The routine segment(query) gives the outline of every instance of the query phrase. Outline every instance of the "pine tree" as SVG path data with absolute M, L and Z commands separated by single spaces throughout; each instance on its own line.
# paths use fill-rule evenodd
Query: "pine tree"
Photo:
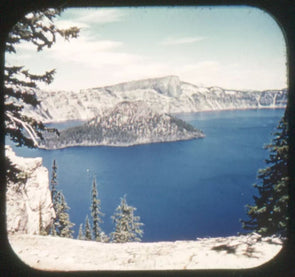
M 9 136 L 12 141 L 18 146 L 36 147 L 39 145 L 39 141 L 43 139 L 42 132 L 46 130 L 58 132 L 54 129 L 46 128 L 42 122 L 24 114 L 23 111 L 24 106 L 37 107 L 40 103 L 36 96 L 36 90 L 39 82 L 49 84 L 53 81 L 55 70 L 50 70 L 44 73 L 38 74 L 33 74 L 23 66 L 8 65 L 6 64 L 4 70 L 4 86 L 5 124 L 5 135 Z M 50 48 L 56 41 L 58 35 L 67 40 L 78 37 L 79 31 L 78 27 L 73 27 L 66 29 L 60 29 L 55 26 L 54 19 L 61 14 L 62 9 L 57 9 L 49 8 L 31 12 L 21 19 L 11 30 L 6 41 L 5 50 L 7 54 L 13 54 L 17 53 L 17 45 L 23 42 L 30 43 L 36 47 L 37 51 L 41 51 L 45 48 Z M 7 170 L 11 173 L 7 175 L 8 180 L 16 178 L 11 174 L 16 169 L 11 163 L 7 162 Z
M 289 199 L 288 192 L 288 173 L 287 169 L 288 157 L 288 135 L 286 115 L 280 121 L 271 143 L 265 147 L 270 152 L 269 157 L 266 161 L 267 167 L 258 171 L 258 179 L 261 181 L 253 186 L 257 188 L 259 196 L 253 196 L 255 204 L 253 205 L 247 205 L 247 213 L 250 220 L 241 220 L 243 229 L 254 231 L 264 236 L 275 235 L 273 234 L 285 236 L 287 227 L 288 217 L 288 203 Z
M 57 167 L 55 159 L 53 162 L 52 169 L 51 182 L 50 180 L 51 188 L 51 193 L 53 208 L 55 212 L 55 217 L 53 220 L 52 226 L 51 226 L 50 230 L 50 234 L 53 236 L 57 236 L 57 229 L 59 225 L 58 203 L 57 190 L 57 188 L 56 190 L 58 184 L 57 179 Z
M 136 208 L 128 205 L 126 199 L 126 194 L 121 200 L 120 204 L 117 208 L 112 218 L 114 222 L 115 226 L 115 230 L 111 234 L 112 241 L 116 243 L 121 243 L 135 241 L 141 241 L 141 237 L 143 236 L 143 231 L 141 228 L 143 225 L 143 223 L 140 223 L 140 217 L 134 215 Z
M 56 211 L 57 217 L 56 232 L 58 236 L 63 237 L 69 238 L 73 238 L 73 233 L 75 232 L 71 229 L 75 224 L 70 221 L 69 213 L 68 212 L 69 208 L 65 200 L 65 198 L 62 192 L 58 191 L 56 194 L 56 205 L 57 209 Z
M 53 162 L 52 169 L 51 182 L 50 180 L 51 188 L 51 195 L 53 207 L 56 216 L 53 220 L 52 225 L 50 229 L 50 234 L 53 236 L 57 236 L 56 227 L 57 223 L 56 223 L 58 219 L 57 220 L 58 215 L 56 214 L 57 208 L 57 201 L 56 197 L 57 189 L 56 189 L 58 184 L 57 181 L 57 167 L 55 159 Z
M 53 160 L 52 171 L 51 180 L 50 184 L 51 182 L 51 193 L 52 201 L 54 200 L 56 192 L 57 192 L 57 188 L 56 190 L 58 184 L 57 181 L 57 169 L 56 160 Z M 54 206 L 54 201 L 53 204 Z
M 72 238 L 73 236 L 73 232 L 72 228 L 74 225 L 70 220 L 69 214 L 68 211 L 70 209 L 67 204 L 64 196 L 62 192 L 56 189 L 57 185 L 58 185 L 57 178 L 57 165 L 55 160 L 54 159 L 52 168 L 51 185 L 51 193 L 53 206 L 55 213 L 55 217 L 52 224 L 50 231 L 51 236 L 59 236 L 63 237 Z
M 100 227 L 100 225 L 103 221 L 102 220 L 102 216 L 104 215 L 101 211 L 101 203 L 98 197 L 96 182 L 95 178 L 94 177 L 92 185 L 91 198 L 91 205 L 90 209 L 91 211 L 92 221 L 93 227 L 92 225 L 93 236 L 94 240 L 99 241 L 101 241 L 101 235 L 102 231 Z
M 87 214 L 85 221 L 85 228 L 84 232 L 85 236 L 85 240 L 92 240 L 92 236 L 91 227 L 88 216 Z
M 78 235 L 77 239 L 80 240 L 84 240 L 85 238 L 84 237 L 83 228 L 83 224 L 80 224 L 79 229 Z

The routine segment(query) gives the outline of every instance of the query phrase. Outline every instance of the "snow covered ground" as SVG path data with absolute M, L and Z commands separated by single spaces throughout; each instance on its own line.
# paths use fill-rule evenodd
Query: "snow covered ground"
M 282 241 L 275 237 L 271 237 L 263 238 L 257 234 L 238 236 L 196 239 L 196 241 L 187 241 L 144 243 L 135 242 L 122 244 L 75 240 L 57 237 L 29 235 L 15 235 L 9 235 L 9 240 L 12 247 L 15 252 L 25 263 L 34 268 L 44 270 L 72 271 L 77 270 L 158 270 L 177 269 L 181 270 L 186 269 L 230 269 L 251 268 L 265 263 L 277 255 L 282 247 Z

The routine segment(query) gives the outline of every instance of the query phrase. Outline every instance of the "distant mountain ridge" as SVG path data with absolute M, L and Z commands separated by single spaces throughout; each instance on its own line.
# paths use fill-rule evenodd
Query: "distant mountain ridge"
M 96 146 L 100 145 L 115 146 L 129 146 L 139 144 L 185 140 L 204 137 L 203 132 L 195 128 L 189 124 L 168 114 L 160 114 L 154 111 L 141 101 L 127 102 L 129 101 L 123 101 L 108 110 L 101 116 L 97 116 L 85 124 L 60 131 L 60 136 L 52 134 L 46 137 L 42 147 L 48 149 L 56 149 L 74 146 Z
M 230 90 L 224 89 L 217 87 L 201 87 L 182 81 L 176 76 L 168 76 L 160 78 L 155 78 L 122 83 L 111 86 L 80 90 L 79 92 L 63 91 L 48 92 L 44 91 L 36 91 L 37 97 L 41 101 L 41 105 L 34 109 L 30 107 L 25 107 L 25 114 L 29 115 L 47 122 L 58 122 L 70 120 L 89 120 L 94 117 L 103 114 L 105 109 L 113 108 L 119 103 L 123 101 L 144 101 L 151 108 L 159 113 L 175 113 L 192 112 L 233 109 L 274 108 L 282 108 L 286 106 L 287 100 L 287 90 L 246 91 Z
M 171 76 L 162 77 L 160 78 L 146 79 L 137 81 L 133 81 L 121 83 L 112 86 L 108 86 L 104 87 L 106 90 L 113 91 L 130 91 L 138 89 L 152 89 L 159 93 L 160 94 L 172 97 L 176 97 L 180 95 L 181 93 L 181 82 L 179 78 L 179 77 L 171 75 Z

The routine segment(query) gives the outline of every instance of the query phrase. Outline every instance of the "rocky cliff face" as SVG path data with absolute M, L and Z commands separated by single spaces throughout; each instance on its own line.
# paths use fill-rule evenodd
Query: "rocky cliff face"
M 270 108 L 285 107 L 287 100 L 287 89 L 281 90 L 253 91 L 244 91 L 228 90 L 217 87 L 202 87 L 181 81 L 177 76 L 168 76 L 166 77 L 142 80 L 118 84 L 113 86 L 81 90 L 77 92 L 61 91 L 55 92 L 35 91 L 41 103 L 39 107 L 33 110 L 29 107 L 25 107 L 25 113 L 48 122 L 52 122 L 72 120 L 88 120 L 102 113 L 106 109 L 112 108 L 120 102 L 125 101 L 143 101 L 150 107 L 161 113 L 173 113 L 192 112 L 233 109 Z
M 80 145 L 86 145 L 90 146 L 97 145 L 122 146 L 127 146 L 139 144 L 185 140 L 204 137 L 203 133 L 189 124 L 168 114 L 161 114 L 148 107 L 143 101 L 137 101 L 131 102 L 125 101 L 116 105 L 115 107 L 105 111 L 103 115 L 95 117 L 87 123 L 81 126 L 74 127 L 61 131 L 59 136 L 53 134 L 49 137 L 45 138 L 45 143 L 44 147 L 48 149 L 54 149 Z
M 8 233 L 39 234 L 39 223 L 40 213 L 41 213 L 43 228 L 48 229 L 55 215 L 51 199 L 51 194 L 49 188 L 49 182 L 48 171 L 42 164 L 42 158 L 25 158 L 16 156 L 12 149 L 7 145 L 5 151 L 6 155 L 17 168 L 21 170 L 22 174 L 27 180 L 16 184 L 12 183 L 7 183 L 6 202 L 6 216 Z

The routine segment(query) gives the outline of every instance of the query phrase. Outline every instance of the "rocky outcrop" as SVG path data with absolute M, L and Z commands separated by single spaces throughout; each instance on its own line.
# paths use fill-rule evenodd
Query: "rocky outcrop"
M 9 182 L 7 185 L 6 198 L 6 220 L 8 233 L 39 234 L 39 220 L 41 215 L 43 228 L 48 229 L 55 215 L 52 203 L 50 190 L 49 189 L 49 182 L 48 171 L 42 164 L 42 158 L 25 158 L 16 156 L 11 147 L 6 146 L 5 153 L 10 160 L 21 172 L 22 176 L 25 180 L 18 183 L 13 183 Z
M 204 137 L 203 133 L 189 124 L 168 114 L 160 114 L 151 109 L 143 101 L 136 101 L 132 102 L 124 101 L 109 110 L 105 111 L 102 116 L 95 117 L 87 123 L 81 126 L 74 127 L 61 131 L 59 136 L 53 134 L 49 137 L 45 138 L 44 148 L 53 149 L 82 145 L 93 146 L 103 145 L 114 146 L 127 146 L 139 144 L 185 140 Z
M 49 122 L 54 122 L 72 120 L 88 120 L 103 113 L 105 109 L 112 108 L 122 101 L 143 101 L 150 107 L 160 113 L 173 113 L 194 112 L 218 110 L 239 109 L 282 108 L 286 106 L 287 100 L 287 90 L 246 91 L 230 90 L 217 87 L 203 87 L 181 81 L 177 76 L 167 76 L 167 77 L 148 79 L 123 83 L 111 86 L 81 90 L 77 92 L 65 91 L 48 92 L 35 90 L 41 105 L 34 109 L 28 106 L 24 109 L 26 114 L 38 119 Z

